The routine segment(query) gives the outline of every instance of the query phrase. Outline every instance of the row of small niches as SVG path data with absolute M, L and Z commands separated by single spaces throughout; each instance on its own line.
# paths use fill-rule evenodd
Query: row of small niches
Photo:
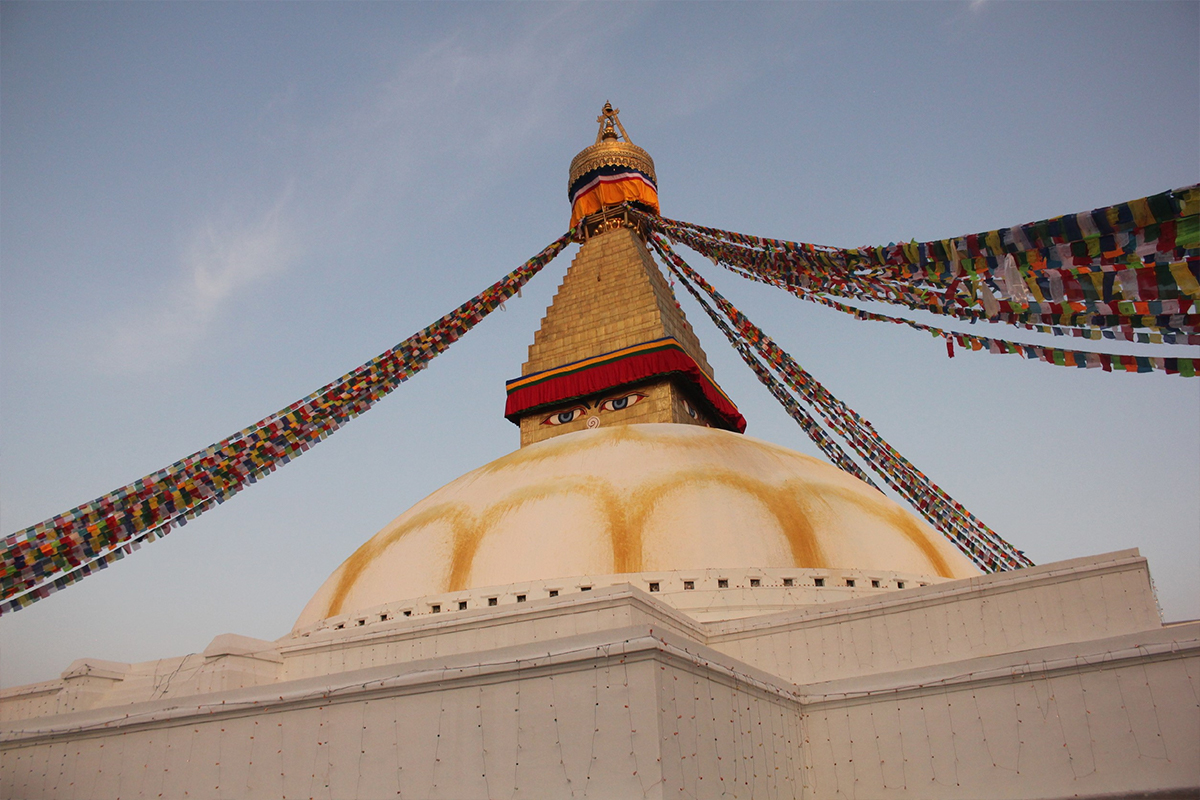
M 429 603 L 427 613 L 435 614 L 457 610 L 468 610 L 470 606 L 468 599 L 448 602 Z M 835 584 L 825 577 L 813 577 L 811 586 L 817 588 L 827 587 L 836 588 L 867 588 L 858 586 L 858 578 L 842 578 L 840 583 Z M 875 589 L 905 588 L 908 583 L 904 580 L 869 579 L 870 588 Z M 381 612 L 378 616 L 378 622 L 385 622 L 400 617 L 410 617 L 421 612 L 406 608 L 397 614 L 392 612 Z M 810 586 L 805 583 L 797 583 L 794 577 L 783 577 L 774 587 L 792 588 Z M 665 581 L 646 581 L 648 591 L 652 593 L 662 592 Z M 696 589 L 696 580 L 687 579 L 681 581 L 683 591 L 691 591 Z M 488 596 L 486 600 L 486 607 L 497 607 L 500 603 L 500 596 Z M 716 589 L 729 589 L 729 579 L 719 577 L 716 581 Z M 762 588 L 762 578 L 748 578 L 749 588 Z M 529 597 L 529 592 L 514 595 L 516 604 L 526 602 Z M 548 589 L 545 596 L 552 598 L 559 596 L 560 589 Z M 360 618 L 354 621 L 354 627 L 362 627 L 368 623 L 368 618 Z M 349 623 L 341 622 L 331 626 L 336 630 L 345 629 Z M 592 586 L 581 586 L 580 592 L 591 592 Z M 918 586 L 927 586 L 927 583 L 919 582 Z
M 831 583 L 827 577 L 814 577 L 811 584 L 803 583 L 797 583 L 794 577 L 783 577 L 775 587 L 783 587 L 787 588 L 811 586 L 816 588 L 827 587 L 834 587 L 857 588 L 858 578 L 843 578 L 841 583 Z M 884 589 L 893 588 L 890 584 L 894 584 L 895 589 L 904 589 L 908 583 L 904 580 L 887 581 L 883 579 L 869 579 L 870 587 L 876 589 Z M 662 591 L 662 581 L 648 581 L 648 590 L 653 593 Z M 682 590 L 689 591 L 696 589 L 696 580 L 682 580 Z M 762 586 L 762 578 L 748 578 L 749 588 L 758 588 Z M 729 580 L 724 578 L 717 578 L 717 589 L 729 589 Z M 929 585 L 922 582 L 920 586 Z
M 469 600 L 459 600 L 454 602 L 438 603 L 429 603 L 427 613 L 437 614 L 443 611 L 462 610 L 467 610 L 469 606 Z M 381 612 L 378 616 L 378 622 L 384 622 L 389 621 L 398 617 L 410 617 L 419 612 L 412 609 L 406 609 L 397 614 L 390 612 Z M 499 605 L 500 596 L 491 596 L 486 598 L 486 605 L 491 608 Z M 527 601 L 529 593 L 515 594 L 515 603 L 523 603 Z M 550 589 L 546 591 L 549 598 L 557 597 L 560 593 L 560 589 Z M 354 622 L 356 627 L 366 626 L 369 618 L 360 618 Z M 346 628 L 348 623 L 342 622 L 332 626 L 336 631 Z M 581 586 L 580 592 L 588 592 L 592 590 L 593 586 Z

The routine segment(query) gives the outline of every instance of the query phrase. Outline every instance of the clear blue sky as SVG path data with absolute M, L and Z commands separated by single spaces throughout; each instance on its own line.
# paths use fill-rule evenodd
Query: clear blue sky
M 633 139 L 655 157 L 665 215 L 739 231 L 844 246 L 954 236 L 1119 202 L 1200 181 L 1200 4 L 1190 3 L 482 4 L 2 3 L 0 17 L 0 531 L 10 533 L 149 473 L 287 404 L 423 327 L 538 251 L 567 228 L 567 164 L 594 136 L 599 106 L 612 99 Z M 1168 619 L 1200 615 L 1200 380 L 1065 370 L 1006 356 L 966 353 L 948 361 L 943 344 L 908 329 L 858 322 L 694 262 L 706 276 L 931 477 L 1039 563 L 1138 546 L 1147 557 Z M 216 510 L 100 574 L 0 622 L 0 683 L 7 686 L 55 676 L 78 656 L 134 661 L 198 651 L 222 631 L 272 639 L 285 634 L 316 587 L 357 545 L 434 488 L 517 447 L 517 429 L 502 418 L 504 380 L 515 376 L 574 248 L 512 302 L 375 409 L 311 452 Z M 749 419 L 749 435 L 816 452 L 685 296 L 683 301 L 724 386 Z

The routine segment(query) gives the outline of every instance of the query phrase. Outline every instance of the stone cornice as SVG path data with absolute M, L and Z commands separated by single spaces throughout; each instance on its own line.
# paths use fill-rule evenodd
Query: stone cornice
M 798 702 L 795 690 L 769 674 L 673 633 L 642 625 L 487 651 L 371 668 L 328 676 L 204 695 L 201 702 L 158 701 L 17 721 L 0 727 L 0 743 L 7 748 L 29 746 L 67 738 L 74 740 L 151 728 L 165 728 L 228 717 L 247 716 L 446 689 L 454 685 L 474 685 L 589 669 L 598 663 L 629 664 L 649 660 L 704 673 L 719 683 L 772 696 L 782 702 Z
M 967 687 L 980 688 L 1001 683 L 1047 679 L 1059 674 L 1103 669 L 1110 670 L 1134 663 L 1148 663 L 1185 658 L 1200 659 L 1200 622 L 1183 626 L 1130 634 L 1082 643 L 1061 644 L 1012 653 L 998 654 L 910 669 L 804 685 L 799 693 L 806 713 L 819 711 L 827 707 L 877 701 L 882 696 L 896 699 Z
M 1148 564 L 1135 548 L 1097 556 L 1074 559 L 1012 572 L 995 573 L 977 577 L 913 588 L 900 592 L 846 600 L 744 619 L 705 624 L 708 642 L 713 644 L 758 636 L 765 633 L 842 623 L 851 620 L 901 610 L 909 610 L 942 605 L 957 598 L 974 598 L 994 596 L 1037 586 L 1063 583 L 1083 577 L 1141 570 L 1146 576 L 1146 588 L 1150 590 Z

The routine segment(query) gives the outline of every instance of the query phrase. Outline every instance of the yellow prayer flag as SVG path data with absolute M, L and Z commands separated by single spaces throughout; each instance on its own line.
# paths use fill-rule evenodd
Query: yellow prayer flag
M 1186 296 L 1196 300 L 1200 300 L 1200 285 L 1191 274 L 1186 262 L 1176 262 L 1169 265 L 1170 271 L 1174 278 L 1179 288 Z
M 1156 221 L 1145 198 L 1142 198 L 1128 202 L 1133 215 L 1135 223 L 1138 227 L 1145 227 L 1155 224 Z

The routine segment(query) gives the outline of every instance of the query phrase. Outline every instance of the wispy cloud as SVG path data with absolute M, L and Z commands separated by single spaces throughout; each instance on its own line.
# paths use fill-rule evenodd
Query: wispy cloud
M 105 324 L 93 353 L 103 370 L 122 374 L 145 373 L 184 362 L 206 343 L 237 297 L 283 273 L 300 258 L 299 235 L 320 251 L 322 242 L 343 241 L 348 231 L 388 213 L 420 191 L 426 204 L 468 203 L 463 191 L 451 194 L 426 191 L 431 182 L 449 180 L 467 192 L 499 176 L 480 166 L 528 149 L 520 145 L 539 129 L 553 123 L 557 95 L 570 78 L 572 59 L 592 13 L 586 7 L 566 6 L 500 36 L 483 27 L 461 27 L 398 58 L 390 74 L 374 86 L 363 86 L 356 107 L 329 109 L 325 117 L 298 128 L 291 108 L 297 93 L 289 86 L 265 104 L 254 131 L 263 147 L 287 150 L 294 158 L 287 166 L 297 190 L 283 192 L 265 211 L 238 215 L 218 212 L 198 223 L 174 266 L 174 275 L 154 300 L 127 306 Z M 238 176 L 227 176 L 229 193 L 244 193 L 247 187 Z
M 463 175 L 462 187 L 504 179 L 496 164 L 508 163 L 511 170 L 531 154 L 529 143 L 562 123 L 565 98 L 578 91 L 580 54 L 594 51 L 594 42 L 625 27 L 638 9 L 606 6 L 605 13 L 586 5 L 542 6 L 522 17 L 524 23 L 499 30 L 489 25 L 463 25 L 396 60 L 390 76 L 365 95 L 364 103 L 348 118 L 333 120 L 321 139 L 337 152 L 325 161 L 329 170 L 356 182 L 345 198 L 352 203 L 382 187 L 426 186 L 430 180 L 446 181 L 448 175 Z M 599 93 L 588 99 L 598 108 L 606 97 Z
M 533 145 L 565 122 L 567 99 L 578 93 L 580 53 L 592 53 L 595 43 L 635 23 L 643 11 L 634 6 L 599 9 L 586 4 L 564 4 L 522 14 L 518 25 L 508 13 L 456 26 L 414 48 L 402 49 L 382 79 L 356 88 L 348 105 L 327 107 L 309 118 L 295 110 L 304 97 L 294 86 L 283 87 L 264 106 L 253 130 L 262 147 L 287 154 L 288 164 L 271 163 L 291 176 L 296 188 L 277 199 L 269 209 L 231 223 L 227 214 L 195 224 L 194 238 L 182 249 L 173 277 L 159 299 L 122 311 L 99 337 L 96 355 L 106 371 L 144 373 L 183 362 L 205 345 L 238 295 L 283 273 L 300 258 L 298 238 L 302 234 L 317 271 L 335 259 L 320 259 L 324 243 L 344 241 L 358 231 L 394 226 L 395 209 L 409 205 L 446 218 L 470 203 L 473 195 L 507 179 L 538 153 Z M 241 176 L 230 175 L 226 185 L 230 194 L 247 191 Z M 590 114 L 608 95 L 598 91 L 587 99 Z M 429 189 L 437 183 L 455 186 L 454 192 Z
M 188 358 L 205 338 L 240 290 L 283 273 L 298 254 L 299 247 L 284 216 L 291 191 L 285 191 L 272 206 L 250 222 L 206 221 L 200 225 L 181 254 L 176 274 L 160 302 L 149 308 L 126 310 L 100 340 L 97 357 L 104 369 L 121 373 L 138 373 L 178 363 Z
M 960 41 L 964 38 L 975 35 L 978 26 L 984 18 L 990 4 L 990 0 L 969 0 L 968 2 L 947 6 L 951 10 L 949 14 L 941 23 L 941 27 L 950 35 L 951 41 Z

